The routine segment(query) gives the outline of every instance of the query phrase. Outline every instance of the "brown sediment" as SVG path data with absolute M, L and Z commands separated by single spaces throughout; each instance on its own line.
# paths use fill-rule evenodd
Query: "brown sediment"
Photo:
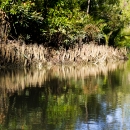
M 22 43 L 19 41 L 13 40 L 9 40 L 8 39 L 7 44 L 3 43 L 0 44 L 0 66 L 4 66 L 9 67 L 13 66 L 20 67 L 30 67 L 34 66 L 39 68 L 45 65 L 58 65 L 62 64 L 67 65 L 72 64 L 76 65 L 77 64 L 90 64 L 88 63 L 97 64 L 111 63 L 116 62 L 122 60 L 126 60 L 127 58 L 127 52 L 125 48 L 115 48 L 103 45 L 100 45 L 100 46 L 93 43 L 93 42 L 89 44 L 83 44 L 82 48 L 78 48 L 78 46 L 75 46 L 75 48 L 67 50 L 63 49 L 65 48 L 56 49 L 48 47 L 48 48 L 45 47 L 41 45 L 33 44 L 26 45 L 25 43 L 20 44 Z

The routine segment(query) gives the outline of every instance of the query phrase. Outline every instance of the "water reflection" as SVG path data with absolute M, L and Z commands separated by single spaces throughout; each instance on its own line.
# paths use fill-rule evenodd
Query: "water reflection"
M 0 70 L 0 125 L 1 130 L 7 129 L 12 130 L 26 129 L 29 130 L 55 130 L 59 129 L 70 130 L 109 130 L 126 129 L 130 128 L 129 122 L 130 110 L 129 112 L 130 105 L 129 96 L 130 92 L 129 85 L 130 87 L 129 76 L 130 71 L 127 63 L 124 64 L 116 64 L 105 66 L 76 66 L 78 67 L 70 66 L 66 66 L 58 67 L 54 66 L 50 68 L 46 68 L 41 70 Z
M 0 87 L 1 87 L 5 86 L 3 87 L 9 90 L 8 91 L 12 92 L 16 90 L 21 90 L 25 88 L 26 87 L 34 87 L 39 86 L 37 87 L 42 87 L 45 82 L 53 79 L 56 78 L 60 80 L 65 79 L 69 80 L 72 78 L 76 81 L 80 79 L 84 80 L 85 77 L 101 75 L 107 75 L 109 71 L 110 73 L 118 68 L 124 68 L 125 66 L 125 64 L 109 64 L 106 66 L 102 65 L 98 66 L 93 65 L 87 66 L 61 66 L 54 66 L 50 68 L 44 68 L 41 70 L 26 70 L 28 69 L 20 70 L 1 70 L 0 73 Z

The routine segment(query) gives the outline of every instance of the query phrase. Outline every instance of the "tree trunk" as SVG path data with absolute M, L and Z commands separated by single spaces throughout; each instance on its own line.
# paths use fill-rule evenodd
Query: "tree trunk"
M 109 39 L 112 33 L 112 31 L 110 31 L 109 34 L 106 35 L 105 33 L 104 35 L 106 42 L 107 47 L 109 44 Z
M 89 14 L 90 4 L 90 0 L 88 0 L 87 10 L 87 14 Z

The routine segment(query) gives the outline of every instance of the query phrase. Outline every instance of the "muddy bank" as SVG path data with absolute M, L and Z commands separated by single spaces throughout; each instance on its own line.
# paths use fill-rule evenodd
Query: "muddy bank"
M 116 48 L 115 48 L 103 45 L 97 45 L 92 42 L 88 44 L 83 44 L 82 48 L 77 46 L 76 46 L 72 49 L 65 50 L 64 48 L 56 49 L 48 47 L 45 47 L 41 45 L 33 44 L 26 45 L 23 41 L 23 43 L 19 41 L 13 40 L 8 40 L 6 44 L 5 43 L 1 43 L 0 46 L 0 66 L 3 67 L 21 67 L 19 68 L 26 67 L 34 67 L 41 68 L 45 66 L 46 65 L 69 65 L 84 64 L 82 65 L 89 64 L 97 64 L 95 65 L 102 64 L 113 63 L 122 60 L 127 60 L 127 52 L 125 48 L 120 48 L 122 49 Z

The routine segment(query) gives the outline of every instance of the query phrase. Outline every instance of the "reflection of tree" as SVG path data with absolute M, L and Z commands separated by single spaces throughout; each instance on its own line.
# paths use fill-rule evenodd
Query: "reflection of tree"
M 43 94 L 43 90 L 42 88 L 38 88 L 38 90 L 35 88 L 29 88 L 22 91 L 21 90 L 21 94 L 15 93 L 11 96 L 10 96 L 9 100 L 10 100 L 9 104 L 9 108 L 8 113 L 6 119 L 6 123 L 5 125 L 13 129 L 34 129 L 38 124 L 40 129 L 41 128 L 42 128 L 41 124 L 44 123 L 45 120 L 42 120 L 46 115 L 47 102 L 46 93 L 44 93 L 44 99 L 41 103 L 40 97 L 41 98 L 43 98 L 42 96 Z
M 40 129 L 46 126 L 47 128 L 52 127 L 49 129 L 54 128 L 64 128 L 68 126 L 74 128 L 74 126 L 73 122 L 76 122 L 76 120 L 82 111 L 82 107 L 78 107 L 84 105 L 87 98 L 85 95 L 82 95 L 82 84 L 82 80 L 77 80 L 76 82 L 73 78 L 69 80 L 61 79 L 57 77 L 54 77 L 45 82 L 44 83 L 41 88 L 37 88 L 38 86 L 30 88 L 26 88 L 23 90 L 17 92 L 19 93 L 14 93 L 9 99 L 9 106 L 8 113 L 6 119 L 6 126 L 12 126 L 12 128 L 16 127 L 23 128 L 27 127 L 28 128 L 32 128 L 36 125 L 38 125 L 37 127 Z M 87 119 L 87 114 L 86 117 Z
M 108 113 L 106 113 L 110 110 L 116 110 L 117 106 L 119 103 L 118 101 L 120 97 L 119 96 L 118 92 L 120 91 L 120 88 L 122 84 L 122 78 L 123 70 L 117 70 L 113 72 L 110 72 L 106 75 L 102 75 L 94 77 L 89 76 L 89 77 L 85 79 L 83 89 L 86 94 L 87 94 L 87 99 L 86 104 L 87 102 L 87 107 L 84 105 L 81 106 L 82 110 L 82 112 L 87 114 L 88 112 L 88 119 L 93 119 L 94 122 L 98 122 L 98 120 L 102 120 L 102 122 L 105 122 L 106 120 L 106 115 L 110 114 Z M 83 115 L 82 119 L 83 119 L 84 122 L 86 120 Z M 88 121 L 89 123 L 89 120 Z
M 37 70 L 34 72 L 30 70 L 27 72 L 22 71 L 19 73 L 12 71 L 11 72 L 5 71 L 1 74 L 5 74 L 5 78 L 1 76 L 2 85 L 4 86 L 4 81 L 6 81 L 5 86 L 7 87 L 3 88 L 1 87 L 2 91 L 7 89 L 7 92 L 3 93 L 3 98 L 5 95 L 5 101 L 0 100 L 2 104 L 6 102 L 7 109 L 6 110 L 4 121 L 6 128 L 9 127 L 12 129 L 71 129 L 75 129 L 75 123 L 79 120 L 85 123 L 89 123 L 92 118 L 96 123 L 99 119 L 105 122 L 108 109 L 116 109 L 118 102 L 117 103 L 118 96 L 117 92 L 119 91 L 118 89 L 121 84 L 121 79 L 122 71 L 109 72 L 105 71 L 105 75 L 101 73 L 92 75 L 88 75 L 85 68 L 80 68 L 83 70 L 78 70 L 74 68 L 55 68 L 55 67 L 48 70 L 40 70 L 42 71 Z M 112 83 L 116 80 L 116 84 Z M 23 87 L 20 86 L 22 82 Z M 8 96 L 7 93 L 11 93 Z
M 34 88 L 26 89 L 22 92 L 22 95 L 15 94 L 10 97 L 10 101 L 8 113 L 6 119 L 6 126 L 11 126 L 12 129 L 19 127 L 19 129 L 24 128 L 33 129 L 36 127 L 40 129 L 46 128 L 50 129 L 61 128 L 67 128 L 67 125 L 74 127 L 73 125 L 75 125 L 73 123 L 76 119 L 76 115 L 78 116 L 79 112 L 80 114 L 80 110 L 78 107 L 79 102 L 78 99 L 77 95 L 74 95 L 72 91 L 70 89 L 69 94 L 65 94 L 61 93 L 60 96 L 56 95 L 57 94 L 52 95 L 51 93 L 46 94 L 46 88 L 42 87 L 44 88 Z M 77 102 L 75 105 L 75 101 L 77 101 Z
M 6 115 L 8 110 L 8 101 L 7 96 L 8 96 L 6 92 L 8 91 L 1 89 L 0 90 L 0 123 L 1 125 L 4 124 Z

